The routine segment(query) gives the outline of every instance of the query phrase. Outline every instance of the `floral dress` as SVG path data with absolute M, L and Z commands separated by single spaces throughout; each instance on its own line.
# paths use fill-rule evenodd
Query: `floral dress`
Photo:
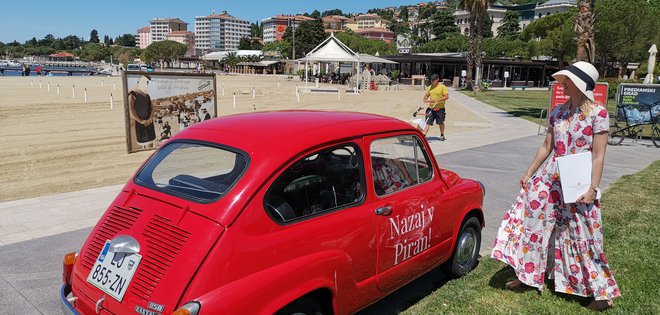
M 612 275 L 603 251 L 603 240 L 600 202 L 596 200 L 591 204 L 563 203 L 556 158 L 560 156 L 590 151 L 592 147 L 593 134 L 609 130 L 609 120 L 607 111 L 603 106 L 594 104 L 588 116 L 579 109 L 573 114 L 562 106 L 554 107 L 548 123 L 554 137 L 554 154 L 540 166 L 505 215 L 497 235 L 492 253 L 492 257 L 513 267 L 519 280 L 530 286 L 542 289 L 548 265 L 548 254 L 550 247 L 554 245 L 554 249 L 550 256 L 552 270 L 548 275 L 555 280 L 555 291 L 583 296 L 592 296 L 597 300 L 607 300 L 620 296 L 620 291 Z

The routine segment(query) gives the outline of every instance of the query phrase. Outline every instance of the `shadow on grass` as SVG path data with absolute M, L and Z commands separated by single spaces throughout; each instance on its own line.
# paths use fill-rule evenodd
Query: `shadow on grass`
M 555 280 L 546 278 L 544 290 L 549 290 L 550 294 L 571 303 L 577 303 L 583 306 L 589 305 L 594 299 L 585 297 L 557 292 L 555 292 Z M 504 285 L 508 282 L 516 279 L 515 273 L 512 268 L 508 266 L 504 266 L 491 277 L 489 281 L 489 286 L 496 289 L 507 290 Z M 511 290 L 513 292 L 518 292 L 520 293 L 532 291 L 536 291 L 540 293 L 536 288 L 524 285 L 523 284 L 520 288 Z
M 393 315 L 398 314 L 406 310 L 431 294 L 438 289 L 445 285 L 451 278 L 444 272 L 442 267 L 437 267 L 404 286 L 400 288 L 376 303 L 362 310 L 354 315 L 369 315 L 373 314 L 384 315 Z M 479 266 L 481 256 L 480 256 L 475 269 Z
M 539 118 L 542 109 L 545 113 L 544 116 L 546 116 L 548 112 L 543 109 L 534 108 L 530 107 L 516 107 L 506 111 L 509 113 L 517 117 L 522 117 Z

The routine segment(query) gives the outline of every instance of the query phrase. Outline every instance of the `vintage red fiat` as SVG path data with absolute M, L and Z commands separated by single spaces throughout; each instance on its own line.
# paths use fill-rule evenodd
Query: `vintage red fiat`
M 482 208 L 484 189 L 479 182 L 459 177 L 456 173 L 439 167 L 423 135 L 409 124 L 393 118 L 359 113 L 312 111 L 283 111 L 233 115 L 197 124 L 180 132 L 152 155 L 128 182 L 94 228 L 79 252 L 66 254 L 60 300 L 66 314 L 350 314 L 371 304 L 440 264 L 453 276 L 461 276 L 473 269 L 477 262 L 484 219 Z

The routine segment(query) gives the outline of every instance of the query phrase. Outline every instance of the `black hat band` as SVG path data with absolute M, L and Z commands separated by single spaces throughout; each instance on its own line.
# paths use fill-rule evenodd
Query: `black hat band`
M 584 82 L 585 82 L 586 86 L 586 91 L 593 91 L 595 87 L 595 83 L 592 77 L 590 76 L 579 68 L 574 65 L 572 65 L 565 69 L 574 74 Z

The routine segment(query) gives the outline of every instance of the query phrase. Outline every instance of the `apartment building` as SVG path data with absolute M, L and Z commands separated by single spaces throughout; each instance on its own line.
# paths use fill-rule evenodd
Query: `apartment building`
M 201 16 L 195 17 L 195 48 L 204 51 L 221 51 L 238 50 L 241 37 L 251 37 L 251 27 L 250 22 L 239 19 L 223 11 L 222 15 L 213 13 L 207 16 Z
M 347 17 L 339 15 L 334 15 L 330 16 L 327 16 L 322 18 L 322 19 L 326 32 L 337 31 L 342 31 L 346 28 L 346 24 L 349 19 Z
M 388 29 L 391 23 L 390 21 L 384 19 L 376 14 L 363 14 L 354 17 L 346 21 L 346 27 L 354 31 L 361 29 Z
M 192 55 L 194 51 L 195 37 L 194 33 L 189 31 L 174 31 L 167 34 L 167 40 L 178 42 L 183 44 L 187 46 L 186 55 Z
M 150 28 L 151 27 L 147 26 L 141 28 L 137 30 L 136 39 L 136 46 L 141 49 L 144 49 L 151 44 L 151 33 Z
M 187 25 L 189 24 L 183 21 L 178 18 L 157 18 L 150 21 L 151 43 L 167 40 L 167 34 L 168 34 L 174 31 L 187 31 Z
M 277 15 L 272 17 L 268 18 L 262 20 L 263 34 L 263 41 L 265 45 L 272 42 L 281 40 L 286 30 L 290 26 L 297 27 L 301 22 L 306 21 L 311 21 L 315 19 L 306 16 L 300 15 Z

